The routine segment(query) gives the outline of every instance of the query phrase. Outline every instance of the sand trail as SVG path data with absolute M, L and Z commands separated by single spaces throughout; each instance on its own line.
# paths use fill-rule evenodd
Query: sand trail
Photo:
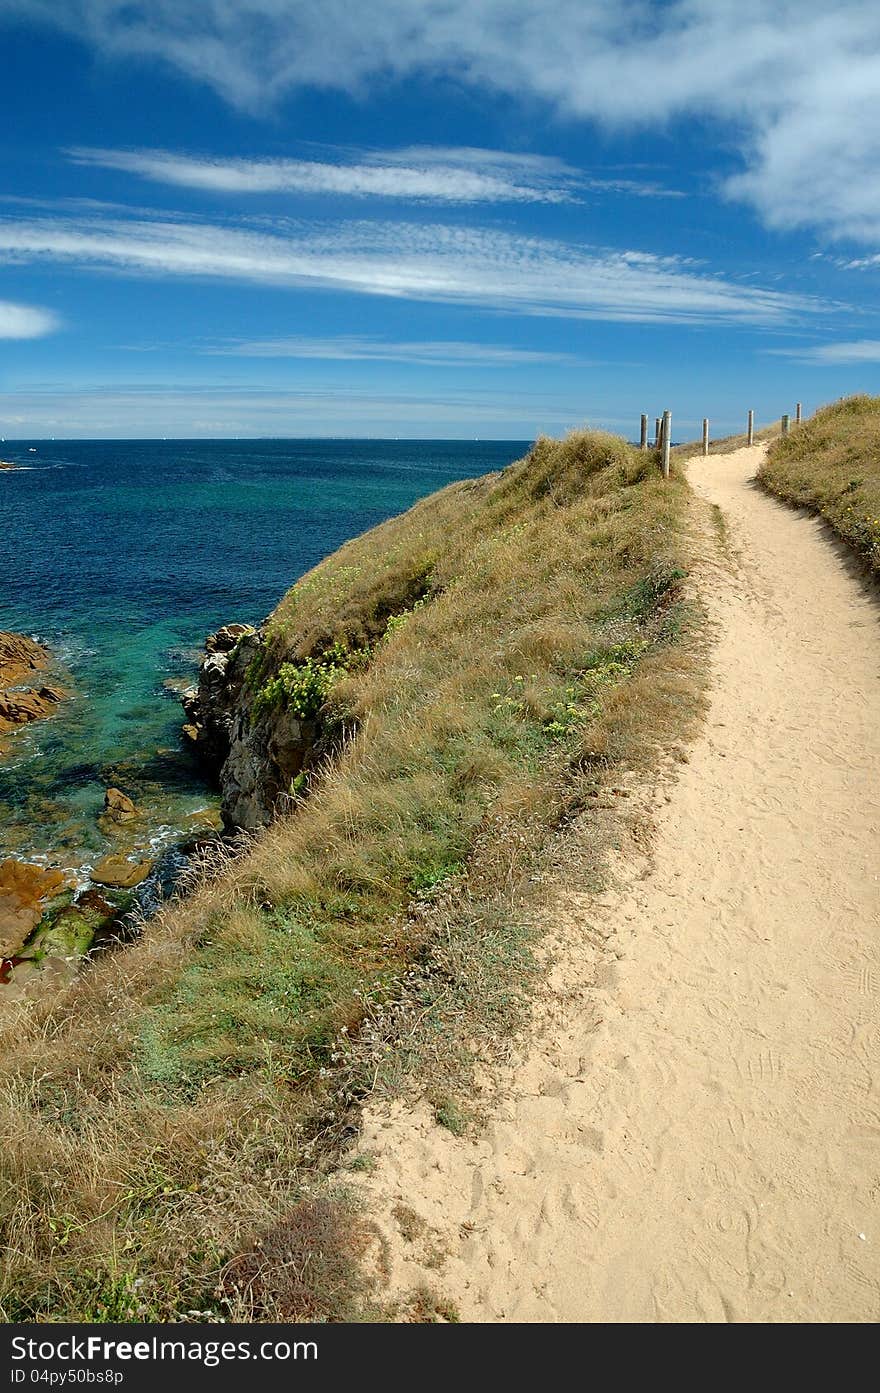
M 692 462 L 691 483 L 724 516 L 726 540 L 701 581 L 715 630 L 709 716 L 676 780 L 656 793 L 656 836 L 651 865 L 618 890 L 596 899 L 568 891 L 552 910 L 550 927 L 565 950 L 551 981 L 558 991 L 524 1060 L 506 1073 L 490 1125 L 477 1141 L 456 1139 L 422 1108 L 368 1114 L 361 1146 L 379 1158 L 367 1192 L 389 1243 L 394 1287 L 425 1284 L 454 1300 L 463 1319 L 483 1321 L 868 1321 L 880 1315 L 880 609 L 819 522 L 775 503 L 751 483 L 763 446 Z M 428 1225 L 424 1242 L 402 1235 L 394 1213 L 403 1204 Z

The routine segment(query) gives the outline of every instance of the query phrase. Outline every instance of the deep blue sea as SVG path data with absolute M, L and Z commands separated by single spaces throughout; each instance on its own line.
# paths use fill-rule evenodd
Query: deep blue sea
M 0 475 L 0 628 L 34 635 L 47 643 L 72 678 L 74 696 L 54 717 L 7 738 L 0 764 L 0 855 L 33 855 L 82 870 L 111 848 L 96 824 L 106 787 L 113 783 L 132 795 L 146 815 L 141 835 L 156 849 L 209 816 L 216 802 L 180 739 L 181 712 L 174 686 L 195 679 L 199 649 L 208 633 L 228 621 L 260 622 L 296 578 L 343 542 L 447 483 L 504 466 L 524 454 L 527 442 L 294 440 L 164 441 L 33 441 L 0 443 L 0 457 L 23 467 Z

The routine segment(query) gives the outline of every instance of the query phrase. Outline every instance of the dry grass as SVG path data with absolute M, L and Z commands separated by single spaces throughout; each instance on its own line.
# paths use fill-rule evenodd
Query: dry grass
M 767 489 L 785 501 L 817 511 L 852 546 L 875 574 L 880 573 L 880 398 L 863 395 L 845 399 L 823 408 L 787 437 L 773 444 L 757 477 Z
M 252 683 L 264 684 L 280 666 L 338 645 L 371 646 L 371 657 L 333 687 L 324 721 L 347 737 L 304 801 L 193 892 L 146 924 L 141 941 L 98 962 L 62 1000 L 6 1021 L 0 1048 L 0 1214 L 6 1235 L 0 1301 L 5 1319 L 270 1319 L 309 1309 L 325 1320 L 368 1310 L 368 1295 L 346 1273 L 345 1217 L 301 1208 L 355 1123 L 357 1102 L 373 1088 L 417 1079 L 448 1126 L 465 1125 L 457 1093 L 479 1054 L 522 1022 L 531 974 L 529 885 L 543 848 L 560 822 L 585 806 L 612 769 L 647 762 L 678 737 L 699 701 L 683 591 L 689 492 L 678 472 L 664 485 L 654 460 L 612 437 L 580 433 L 561 441 L 539 440 L 527 458 L 498 475 L 451 487 L 340 550 L 296 585 L 272 617 L 270 657 Z M 267 1275 L 289 1261 L 306 1273 L 302 1244 L 320 1228 L 327 1291 L 340 1279 L 338 1302 Z M 349 1257 L 357 1258 L 365 1232 L 349 1215 Z

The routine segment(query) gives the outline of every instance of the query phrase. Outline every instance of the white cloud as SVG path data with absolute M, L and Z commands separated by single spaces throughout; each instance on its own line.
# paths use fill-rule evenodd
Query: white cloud
M 41 338 L 56 331 L 61 326 L 57 316 L 45 309 L 0 300 L 0 339 L 10 339 L 23 340 Z
M 474 228 L 359 221 L 337 224 L 274 223 L 272 231 L 204 223 L 61 217 L 0 221 L 0 259 L 9 262 L 56 262 L 143 274 L 215 277 L 268 284 L 318 288 L 446 303 L 464 303 L 520 313 L 630 321 L 779 324 L 797 312 L 820 308 L 817 302 L 700 273 L 686 260 L 640 252 L 575 247 L 555 241 Z
M 617 0 L 417 0 L 376 0 L 369 6 L 342 0 L 157 0 L 139 4 L 124 0 L 0 0 L 0 16 L 35 18 L 66 29 L 108 58 L 157 59 L 212 87 L 231 104 L 252 112 L 265 111 L 292 89 L 308 85 L 360 94 L 400 78 L 445 78 L 486 91 L 544 99 L 561 114 L 628 128 L 695 116 L 723 121 L 725 148 L 732 128 L 745 156 L 744 171 L 727 182 L 729 196 L 749 202 L 769 225 L 781 228 L 812 227 L 831 237 L 880 241 L 880 6 L 869 0 L 684 0 Z
M 880 340 L 860 340 L 849 342 L 842 342 L 791 348 L 774 352 L 806 364 L 825 367 L 850 365 L 860 363 L 880 363 Z
M 556 158 L 479 149 L 418 146 L 400 150 L 357 152 L 346 160 L 338 150 L 336 160 L 215 158 L 158 150 L 119 150 L 75 146 L 66 153 L 77 164 L 124 171 L 148 180 L 208 192 L 250 195 L 288 192 L 361 198 L 374 197 L 445 203 L 566 203 L 580 201 L 582 194 L 616 194 L 643 197 L 682 197 L 681 193 L 651 181 L 592 177 L 577 171 Z
M 573 355 L 520 349 L 509 346 L 450 341 L 394 342 L 362 336 L 342 335 L 334 338 L 289 337 L 275 340 L 237 341 L 217 345 L 203 351 L 212 355 L 274 359 L 287 358 L 344 361 L 385 361 L 434 366 L 459 367 L 467 366 L 492 367 L 531 366 L 544 363 L 560 364 L 579 362 Z
M 296 159 L 213 159 L 157 150 L 116 150 L 77 148 L 67 152 L 76 163 L 125 171 L 153 181 L 206 191 L 251 194 L 287 192 L 404 199 L 451 203 L 522 202 L 560 203 L 574 201 L 572 173 L 558 160 L 531 157 L 519 160 L 487 151 L 415 150 L 385 154 L 367 153 L 355 162 L 336 162 Z

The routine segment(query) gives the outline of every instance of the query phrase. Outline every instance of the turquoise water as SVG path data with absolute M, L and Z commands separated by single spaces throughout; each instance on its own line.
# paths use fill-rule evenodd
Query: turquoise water
M 0 473 L 0 628 L 36 635 L 48 644 L 72 680 L 74 696 L 54 718 L 10 737 L 0 762 L 0 855 L 31 855 L 82 869 L 112 848 L 96 824 L 106 786 L 117 785 L 134 797 L 145 815 L 136 837 L 155 850 L 196 826 L 215 806 L 215 798 L 180 739 L 181 710 L 176 695 L 163 684 L 194 680 L 199 650 L 207 633 L 228 621 L 260 622 L 296 578 L 350 537 L 396 513 L 448 482 L 502 467 L 525 452 L 526 442 L 270 441 L 29 441 L 0 444 L 0 456 L 23 467 Z

